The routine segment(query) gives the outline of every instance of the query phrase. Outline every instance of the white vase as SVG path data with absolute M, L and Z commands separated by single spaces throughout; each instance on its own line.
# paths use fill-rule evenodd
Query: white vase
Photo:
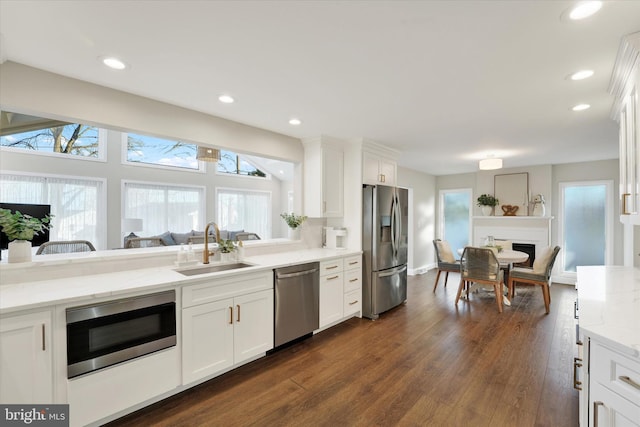
M 490 206 L 481 206 L 481 210 L 483 215 L 486 216 L 490 216 L 492 211 L 492 207 Z
M 31 241 L 23 240 L 14 240 L 8 244 L 8 262 L 10 263 L 31 262 L 32 258 L 32 245 Z
M 291 240 L 300 240 L 300 229 L 298 228 L 289 228 L 288 231 L 288 238 Z
M 235 260 L 234 252 L 222 253 L 221 251 L 220 256 L 220 261 L 223 262 L 230 262 Z

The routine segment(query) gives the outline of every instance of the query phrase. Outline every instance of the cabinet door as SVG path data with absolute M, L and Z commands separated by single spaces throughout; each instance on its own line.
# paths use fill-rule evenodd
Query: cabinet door
M 373 154 L 369 153 L 365 151 L 363 154 L 363 183 L 375 185 L 380 183 L 380 176 L 379 157 Z
M 344 184 L 343 183 L 343 151 L 331 147 L 323 147 L 323 185 L 322 190 L 323 206 L 322 208 L 324 217 L 343 217 L 343 201 L 344 200 L 343 191 Z
M 380 161 L 379 168 L 380 178 L 383 184 L 391 186 L 396 186 L 396 163 L 393 161 L 381 158 Z
M 343 318 L 343 303 L 344 299 L 343 292 L 343 272 L 337 272 L 335 273 L 320 277 L 320 294 L 319 292 L 320 306 L 319 325 L 321 328 Z
M 233 303 L 233 299 L 227 299 L 183 309 L 182 329 L 183 333 L 182 353 L 183 361 L 183 383 L 186 384 L 226 369 L 232 366 L 234 362 L 233 345 Z
M 234 361 L 236 364 L 265 352 L 273 348 L 274 342 L 273 310 L 274 304 L 273 290 L 267 290 L 237 297 L 234 300 Z
M 51 333 L 51 315 L 49 311 L 10 317 L 3 317 L 0 321 L 0 402 L 4 404 L 11 403 L 15 404 L 24 403 L 53 403 Z
M 590 385 L 589 426 L 608 427 L 640 427 L 640 406 L 634 404 L 615 393 L 597 382 L 594 382 Z

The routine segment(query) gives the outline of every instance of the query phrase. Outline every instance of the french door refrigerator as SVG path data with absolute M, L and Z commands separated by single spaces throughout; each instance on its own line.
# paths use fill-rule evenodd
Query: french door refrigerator
M 380 314 L 403 303 L 407 298 L 407 256 L 408 190 L 394 187 L 378 185 L 363 185 L 363 229 L 362 238 L 363 260 L 363 282 L 362 315 L 371 319 L 377 319 Z

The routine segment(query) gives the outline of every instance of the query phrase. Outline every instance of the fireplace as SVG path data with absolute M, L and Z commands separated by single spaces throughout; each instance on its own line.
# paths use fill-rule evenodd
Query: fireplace
M 523 267 L 532 267 L 535 260 L 535 245 L 527 243 L 520 243 L 512 242 L 512 248 L 514 251 L 518 251 L 526 253 L 530 256 L 527 261 L 520 263 L 514 263 L 514 266 Z

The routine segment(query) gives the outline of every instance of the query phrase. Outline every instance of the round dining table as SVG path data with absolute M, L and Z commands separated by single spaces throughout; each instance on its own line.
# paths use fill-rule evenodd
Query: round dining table
M 514 263 L 519 263 L 527 261 L 529 257 L 528 253 L 508 249 L 504 249 L 496 253 L 496 257 L 502 268 L 504 272 L 504 284 L 506 285 L 508 281 L 509 272 L 511 268 Z M 510 301 L 507 296 L 503 294 L 503 304 L 509 306 L 511 305 Z M 456 250 L 460 256 L 463 254 L 464 248 Z M 473 288 L 477 290 L 477 285 Z

